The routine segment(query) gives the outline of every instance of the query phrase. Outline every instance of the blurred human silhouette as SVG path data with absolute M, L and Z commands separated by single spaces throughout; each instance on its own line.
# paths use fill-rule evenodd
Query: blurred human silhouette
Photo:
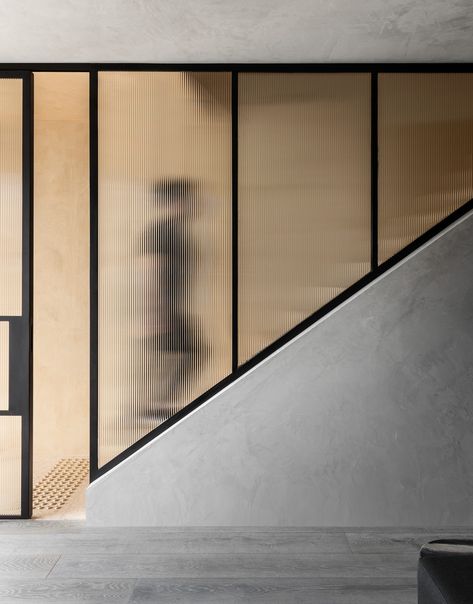
M 187 178 L 170 178 L 156 182 L 153 187 L 153 198 L 158 210 L 157 219 L 144 231 L 142 245 L 143 253 L 148 256 L 151 269 L 153 318 L 148 324 L 147 332 L 143 336 L 148 340 L 147 347 L 155 365 L 156 383 L 152 386 L 146 415 L 162 419 L 178 408 L 183 389 L 191 389 L 193 379 L 207 357 L 208 348 L 197 320 L 191 313 L 195 281 L 199 262 L 200 248 L 192 233 L 192 222 L 198 214 L 198 197 L 195 183 Z M 166 367 L 165 373 L 161 370 L 164 360 Z

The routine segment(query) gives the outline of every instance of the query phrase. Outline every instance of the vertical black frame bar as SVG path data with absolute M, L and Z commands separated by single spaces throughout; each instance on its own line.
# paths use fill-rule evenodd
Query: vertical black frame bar
M 97 477 L 98 467 L 98 75 L 97 71 L 91 71 L 89 79 L 89 143 L 90 147 L 89 154 L 90 202 L 90 482 Z
M 21 505 L 20 514 L 11 516 L 1 515 L 0 519 L 17 518 L 26 519 L 32 517 L 32 423 L 33 351 L 32 347 L 33 321 L 33 159 L 34 150 L 33 127 L 34 114 L 33 95 L 33 72 L 12 71 L 0 73 L 0 79 L 12 78 L 22 80 L 22 312 L 21 316 L 12 316 L 0 317 L 1 320 L 9 323 L 9 410 L 0 412 L 2 416 L 21 416 Z
M 232 136 L 231 140 L 232 144 L 232 336 L 232 372 L 236 371 L 239 365 L 238 332 L 239 304 L 238 306 L 238 269 L 239 265 L 238 252 L 238 164 L 238 109 L 239 105 L 238 100 L 238 72 L 232 70 L 232 98 L 231 102 L 232 122 Z
M 371 75 L 371 270 L 374 271 L 378 268 L 378 164 L 378 77 L 378 73 L 374 71 Z
M 23 82 L 23 241 L 23 304 L 25 339 L 25 361 L 28 356 L 28 367 L 27 390 L 22 421 L 22 495 L 21 513 L 23 518 L 30 518 L 32 514 L 32 477 L 33 417 L 33 403 L 32 399 L 33 379 L 33 237 L 34 204 L 33 202 L 34 180 L 34 76 L 31 72 L 24 75 Z

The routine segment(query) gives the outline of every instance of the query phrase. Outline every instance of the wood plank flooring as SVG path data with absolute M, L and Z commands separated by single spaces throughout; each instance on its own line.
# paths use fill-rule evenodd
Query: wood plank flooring
M 107 529 L 91 528 L 78 521 L 37 521 L 0 521 L 0 603 L 36 602 L 41 603 L 149 603 L 222 604 L 243 602 L 281 604 L 303 603 L 324 604 L 416 604 L 416 563 L 420 545 L 435 538 L 465 536 L 473 538 L 473 531 L 459 528 L 373 529 L 235 528 L 164 528 L 143 528 Z

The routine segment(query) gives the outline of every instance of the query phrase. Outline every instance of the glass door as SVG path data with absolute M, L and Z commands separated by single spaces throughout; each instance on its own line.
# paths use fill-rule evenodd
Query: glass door
M 31 177 L 32 131 L 32 74 L 23 72 L 0 72 L 0 518 L 26 518 L 31 516 L 31 421 L 31 328 L 32 306 L 31 287 L 32 181 Z

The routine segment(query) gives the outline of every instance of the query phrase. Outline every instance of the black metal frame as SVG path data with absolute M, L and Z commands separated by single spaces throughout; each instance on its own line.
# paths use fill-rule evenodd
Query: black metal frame
M 89 320 L 90 326 L 90 413 L 89 417 L 90 427 L 89 443 L 90 455 L 90 481 L 94 480 L 98 466 L 98 76 L 97 71 L 91 71 L 89 78 L 89 118 L 90 130 L 89 139 L 90 149 L 89 166 L 90 188 L 90 316 Z
M 288 342 L 364 287 L 373 281 L 469 211 L 473 209 L 473 200 L 468 200 L 465 204 L 382 264 L 378 264 L 378 73 L 473 73 L 473 63 L 345 63 L 329 64 L 305 63 L 301 64 L 279 63 L 186 64 L 126 63 L 56 63 L 6 64 L 0 65 L 0 70 L 28 72 L 41 71 L 78 72 L 90 72 L 90 225 L 91 229 L 90 250 L 90 447 L 91 480 L 95 480 L 177 422 Z M 99 71 L 212 71 L 231 73 L 232 81 L 232 307 L 232 372 L 222 380 L 105 465 L 98 467 L 98 251 L 98 81 Z M 300 73 L 371 73 L 371 270 L 359 280 L 242 365 L 238 365 L 238 149 L 238 74 L 247 72 Z
M 447 73 L 468 73 L 473 71 L 473 62 L 443 62 L 421 63 L 393 62 L 384 63 L 374 62 L 348 63 L 240 63 L 154 63 L 99 62 L 93 63 L 85 62 L 62 63 L 0 63 L 0 72 L 78 72 L 119 71 L 172 71 L 249 72 L 304 73 Z
M 238 270 L 239 266 L 238 259 L 238 73 L 234 71 L 232 74 L 232 96 L 231 101 L 232 123 L 232 372 L 238 371 L 238 332 Z
M 372 73 L 371 76 L 371 271 L 377 270 L 378 265 L 378 73 Z
M 25 70 L 11 70 L 5 71 L 0 69 L 0 79 L 10 78 L 22 80 L 22 312 L 21 316 L 1 316 L 0 321 L 9 323 L 9 410 L 0 411 L 0 416 L 21 416 L 21 513 L 17 515 L 1 515 L 0 518 L 30 518 L 32 513 L 32 379 L 32 359 L 33 263 L 33 95 L 32 74 Z

